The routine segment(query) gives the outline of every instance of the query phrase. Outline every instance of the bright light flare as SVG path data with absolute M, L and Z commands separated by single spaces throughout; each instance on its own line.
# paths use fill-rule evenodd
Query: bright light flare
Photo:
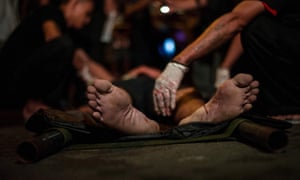
M 160 7 L 160 12 L 164 14 L 166 14 L 170 12 L 170 8 L 166 5 L 164 5 Z

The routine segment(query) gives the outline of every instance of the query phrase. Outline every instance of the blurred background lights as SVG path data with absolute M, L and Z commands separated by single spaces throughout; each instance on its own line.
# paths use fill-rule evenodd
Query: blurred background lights
M 164 14 L 166 14 L 170 12 L 170 8 L 168 6 L 164 5 L 160 7 L 160 12 Z
M 176 50 L 176 46 L 175 42 L 173 38 L 166 38 L 162 43 L 159 49 L 159 51 L 162 56 L 170 58 L 175 55 Z

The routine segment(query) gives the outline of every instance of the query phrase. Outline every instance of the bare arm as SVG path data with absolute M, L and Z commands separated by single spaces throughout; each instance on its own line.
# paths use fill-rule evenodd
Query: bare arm
M 73 62 L 74 67 L 80 72 L 84 67 L 85 66 L 87 66 L 90 74 L 95 78 L 104 79 L 111 81 L 114 81 L 115 79 L 115 78 L 105 67 L 91 59 L 87 53 L 82 49 L 81 50 L 80 48 L 75 50 Z
M 129 16 L 138 11 L 149 5 L 152 1 L 153 0 L 140 0 L 132 4 L 126 5 L 124 14 L 126 15 L 124 16 Z
M 242 54 L 244 51 L 243 47 L 242 46 L 240 37 L 240 33 L 238 33 L 232 40 L 228 50 L 227 51 L 227 52 L 224 59 L 219 68 L 217 68 L 216 73 L 215 87 L 217 88 L 221 85 L 222 85 L 224 81 L 230 78 L 230 73 L 232 65 L 235 63 Z
M 115 78 L 111 75 L 109 71 L 99 64 L 95 62 L 81 49 L 77 49 L 74 54 L 73 64 L 75 68 L 79 71 L 81 71 L 85 65 L 86 66 L 88 67 L 89 71 L 93 77 L 104 79 L 111 81 Z M 43 29 L 46 42 L 48 42 L 52 40 L 61 36 L 62 36 L 61 32 L 58 27 L 56 23 L 54 21 L 48 20 L 43 25 Z
M 221 68 L 231 69 L 232 66 L 242 54 L 243 54 L 244 50 L 242 46 L 240 37 L 240 33 L 233 38 L 228 50 L 223 61 L 221 65 Z
M 149 66 L 144 65 L 140 65 L 142 66 L 139 66 L 131 70 L 124 75 L 123 76 L 122 78 L 124 79 L 128 79 L 138 77 L 140 75 L 145 75 L 153 79 L 156 79 L 161 73 L 161 71 L 160 70 Z
M 43 22 L 42 28 L 44 33 L 44 35 L 45 41 L 48 42 L 61 36 L 62 35 L 60 30 L 56 23 L 54 21 L 50 20 Z
M 233 11 L 224 15 L 217 19 L 193 42 L 176 56 L 175 55 L 174 61 L 178 62 L 182 64 L 189 65 L 194 59 L 202 57 L 223 44 L 236 35 L 254 18 L 261 13 L 264 12 L 264 8 L 263 4 L 259 1 L 252 1 L 243 1 L 233 9 Z
M 170 7 L 170 11 L 173 12 L 175 12 L 181 10 L 191 10 L 193 9 L 205 7 L 207 5 L 207 1 L 209 0 L 165 0 L 165 3 Z

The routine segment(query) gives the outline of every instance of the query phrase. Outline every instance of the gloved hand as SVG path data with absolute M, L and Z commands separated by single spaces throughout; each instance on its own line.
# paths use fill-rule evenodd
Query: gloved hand
M 156 80 L 155 82 L 155 86 L 153 92 L 153 98 L 155 110 L 159 115 L 168 116 L 172 115 L 171 114 L 171 110 L 175 109 L 176 97 L 176 92 L 183 78 L 185 73 L 188 71 L 188 67 L 185 66 L 181 64 L 175 62 L 172 62 L 168 63 L 165 69 L 162 73 Z

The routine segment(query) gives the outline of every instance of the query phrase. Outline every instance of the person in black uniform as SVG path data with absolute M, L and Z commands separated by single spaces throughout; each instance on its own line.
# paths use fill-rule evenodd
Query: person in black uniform
M 1 91 L 1 107 L 22 107 L 30 100 L 34 100 L 36 107 L 41 107 L 50 106 L 59 108 L 63 108 L 66 104 L 66 100 L 68 96 L 70 84 L 77 75 L 77 69 L 73 62 L 74 50 L 74 45 L 71 38 L 68 35 L 69 29 L 80 29 L 90 21 L 90 15 L 94 5 L 92 0 L 62 0 L 60 4 L 46 6 L 27 16 L 12 33 L 5 43 L 0 53 L 1 69 L 0 79 L 2 84 Z
M 238 4 L 233 11 L 222 16 L 217 19 L 193 42 L 173 59 L 166 67 L 161 75 L 157 78 L 155 87 L 153 93 L 157 113 L 167 116 L 170 115 L 175 106 L 174 101 L 176 90 L 179 86 L 184 75 L 188 70 L 188 65 L 196 59 L 200 58 L 232 39 L 239 39 L 234 37 L 240 36 L 240 50 L 235 52 L 234 58 L 240 58 L 236 64 L 233 72 L 244 72 L 250 74 L 261 83 L 261 90 L 256 103 L 253 106 L 252 113 L 283 119 L 295 119 L 299 118 L 300 110 L 300 76 L 297 74 L 299 65 L 299 61 L 297 58 L 300 54 L 298 49 L 300 41 L 299 28 L 300 30 L 300 1 L 294 0 L 261 0 L 249 1 L 245 0 Z M 190 119 L 190 121 L 198 121 L 195 119 Z
M 260 96 L 253 112 L 259 114 L 276 116 L 287 115 L 281 117 L 286 119 L 295 118 L 299 118 L 300 110 L 300 83 L 299 68 L 300 62 L 298 58 L 300 54 L 298 49 L 300 45 L 300 37 L 299 33 L 300 27 L 300 2 L 295 0 L 282 1 L 282 0 L 265 0 L 261 2 L 266 10 L 266 12 L 260 15 L 241 32 L 240 36 L 243 52 L 242 56 L 238 60 L 236 64 L 233 68 L 233 74 L 235 74 L 242 71 L 243 72 L 251 74 L 260 81 Z

